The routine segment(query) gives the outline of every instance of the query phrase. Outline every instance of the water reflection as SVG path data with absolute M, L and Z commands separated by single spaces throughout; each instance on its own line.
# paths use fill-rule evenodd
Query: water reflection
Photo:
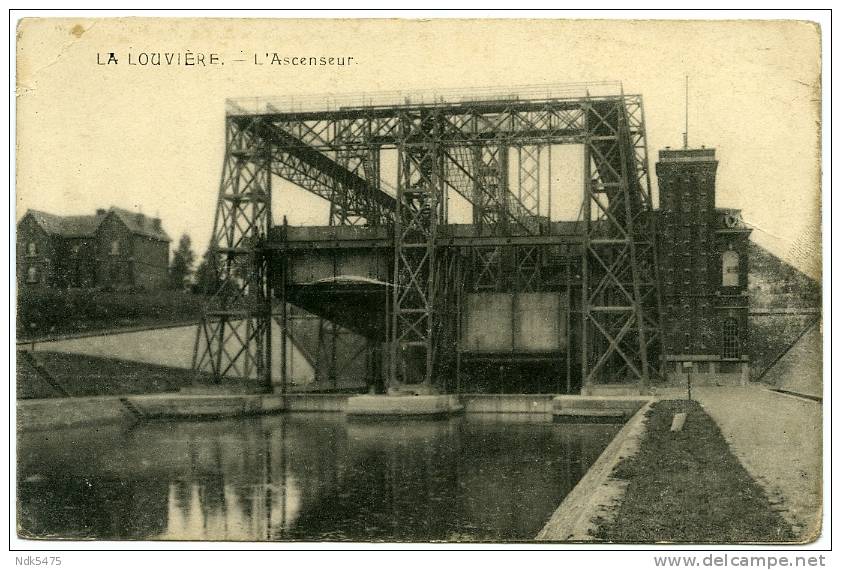
M 75 538 L 213 540 L 393 540 L 400 541 L 532 539 L 618 430 L 618 426 L 583 426 L 517 421 L 501 416 L 470 416 L 435 422 L 366 423 L 348 422 L 340 414 L 303 414 L 211 422 L 151 423 L 126 432 L 116 428 L 83 429 L 21 434 L 19 441 L 18 481 L 19 525 L 25 536 Z

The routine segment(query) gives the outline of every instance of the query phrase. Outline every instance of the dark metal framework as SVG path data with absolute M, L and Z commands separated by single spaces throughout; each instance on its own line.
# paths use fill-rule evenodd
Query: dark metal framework
M 395 381 L 406 358 L 421 364 L 420 382 L 431 383 L 458 367 L 458 356 L 446 348 L 458 334 L 460 303 L 465 286 L 478 290 L 534 291 L 569 283 L 570 271 L 580 272 L 581 374 L 584 385 L 600 382 L 635 382 L 645 385 L 657 372 L 661 333 L 654 222 L 641 95 L 534 100 L 510 99 L 421 105 L 361 106 L 322 111 L 237 113 L 227 116 L 227 148 L 211 249 L 223 282 L 206 314 L 197 339 L 195 366 L 218 377 L 258 375 L 270 384 L 271 310 L 264 239 L 271 221 L 271 179 L 274 174 L 330 201 L 330 225 L 387 226 L 393 237 L 393 279 L 387 304 L 390 378 Z M 575 144 L 583 146 L 584 196 L 565 196 L 583 203 L 575 237 L 555 235 L 551 222 L 551 165 L 553 145 Z M 457 247 L 443 238 L 448 224 L 449 195 L 457 194 L 472 205 L 475 245 Z M 381 150 L 397 150 L 397 189 L 389 191 L 381 179 Z M 559 248 L 575 242 L 576 267 L 571 269 L 568 252 L 563 270 L 546 272 Z M 279 296 L 285 302 L 286 275 Z
M 269 267 L 264 248 L 271 223 L 271 194 L 272 146 L 265 138 L 258 135 L 255 129 L 259 119 L 247 121 L 226 121 L 226 148 L 211 245 L 211 259 L 218 279 L 219 287 L 206 307 L 204 317 L 197 331 L 193 368 L 198 371 L 208 372 L 217 380 L 228 377 L 258 379 L 271 382 L 271 327 L 272 315 Z

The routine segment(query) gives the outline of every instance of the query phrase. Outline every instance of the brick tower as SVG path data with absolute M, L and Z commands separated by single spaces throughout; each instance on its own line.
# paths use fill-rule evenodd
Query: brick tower
M 739 384 L 747 381 L 748 357 L 746 353 L 748 328 L 747 264 L 747 241 L 751 230 L 742 224 L 740 210 L 716 208 L 716 175 L 718 164 L 714 149 L 661 149 L 656 167 L 660 195 L 658 253 L 664 314 L 664 369 L 668 380 L 684 382 L 688 373 L 693 373 L 693 382 Z

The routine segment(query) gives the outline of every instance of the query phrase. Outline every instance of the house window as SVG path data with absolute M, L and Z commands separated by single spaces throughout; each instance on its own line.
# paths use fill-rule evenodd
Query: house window
M 118 240 L 113 240 L 111 243 L 111 249 L 110 251 L 111 255 L 119 255 L 120 251 L 120 245 Z
M 29 242 L 27 245 L 27 255 L 32 256 L 36 256 L 37 254 L 37 244 L 34 242 Z
M 739 285 L 739 255 L 735 252 L 731 250 L 723 252 L 722 259 L 722 286 L 727 287 L 735 287 Z
M 733 318 L 728 318 L 724 320 L 723 327 L 722 345 L 724 358 L 738 358 L 740 353 L 739 338 L 739 327 L 737 319 Z
M 27 283 L 37 283 L 39 280 L 38 269 L 34 266 L 30 266 L 27 270 Z

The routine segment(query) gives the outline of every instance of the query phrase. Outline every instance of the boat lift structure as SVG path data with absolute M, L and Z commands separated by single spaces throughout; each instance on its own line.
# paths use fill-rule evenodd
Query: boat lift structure
M 653 213 L 642 96 L 625 94 L 618 84 L 521 89 L 514 95 L 472 92 L 469 98 L 440 95 L 392 99 L 371 97 L 349 102 L 331 100 L 277 102 L 258 100 L 230 102 L 225 123 L 225 154 L 210 251 L 220 282 L 197 333 L 194 367 L 222 382 L 228 378 L 253 378 L 271 390 L 272 319 L 286 332 L 291 303 L 323 318 L 325 334 L 340 325 L 368 339 L 374 386 L 425 385 L 444 392 L 462 391 L 462 378 L 487 376 L 489 370 L 543 369 L 558 382 L 549 391 L 574 392 L 595 384 L 631 383 L 643 388 L 659 373 L 661 330 Z M 272 182 L 277 176 L 329 202 L 327 226 L 297 227 L 272 223 Z M 583 189 L 574 193 L 553 188 L 553 150 L 560 145 L 581 145 Z M 472 223 L 450 224 L 449 202 L 456 195 L 471 205 Z M 551 219 L 555 199 L 580 205 L 579 219 L 564 222 Z M 396 157 L 396 185 L 392 188 L 384 174 L 383 156 Z M 287 334 L 277 341 L 285 363 Z M 280 391 L 288 389 L 283 366 Z

